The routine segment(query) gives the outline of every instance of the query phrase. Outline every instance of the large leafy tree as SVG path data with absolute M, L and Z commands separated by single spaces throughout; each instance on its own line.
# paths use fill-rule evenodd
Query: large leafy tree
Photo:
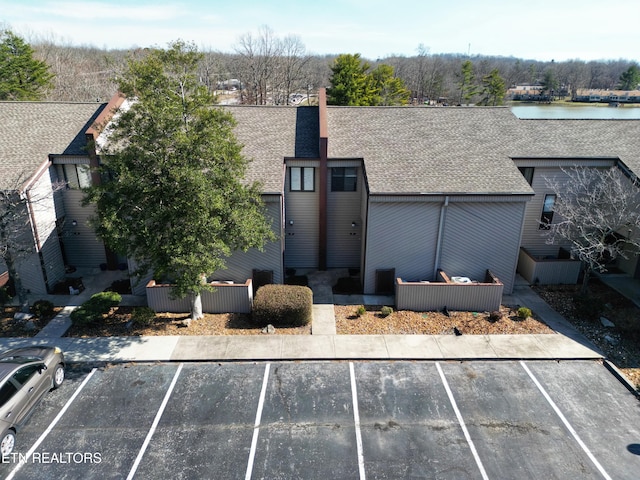
M 206 87 L 198 83 L 196 72 L 201 55 L 193 45 L 179 41 L 170 44 L 168 49 L 154 49 L 144 58 L 130 61 L 119 82 L 121 91 L 132 101 L 130 108 L 120 110 L 106 130 L 109 140 L 105 150 L 105 165 L 101 170 L 111 179 L 89 189 L 86 201 L 96 203 L 98 215 L 94 221 L 97 232 L 111 248 L 134 259 L 140 267 L 137 273 L 152 272 L 157 276 L 168 276 L 175 282 L 173 294 L 178 298 L 190 297 L 192 301 L 192 320 L 202 316 L 201 291 L 211 288 L 202 281 L 204 277 L 225 267 L 225 260 L 233 251 L 260 248 L 274 236 L 264 215 L 259 183 L 248 184 L 243 181 L 248 164 L 233 133 L 234 121 L 230 113 L 214 105 L 215 98 Z
M 550 100 L 553 100 L 558 91 L 559 87 L 559 82 L 555 73 L 552 69 L 545 70 L 545 72 L 543 77 L 541 81 L 542 88 L 542 92 L 548 96 Z
M 330 80 L 331 86 L 327 89 L 328 103 L 333 105 L 354 106 L 363 106 L 374 105 L 377 97 L 377 93 L 371 77 L 369 73 L 370 67 L 368 63 L 361 60 L 360 54 L 342 54 L 336 58 L 331 68 L 332 72 Z
M 639 88 L 640 84 L 640 68 L 636 65 L 632 65 L 625 71 L 621 75 L 619 81 L 619 88 L 623 90 L 634 90 Z
M 567 176 L 566 181 L 560 182 L 548 178 L 547 184 L 556 195 L 554 214 L 560 218 L 547 225 L 549 243 L 568 242 L 574 255 L 583 262 L 585 271 L 583 279 L 582 294 L 586 294 L 591 273 L 606 271 L 608 263 L 619 257 L 625 258 L 640 253 L 640 185 L 635 177 L 628 178 L 619 168 L 600 169 L 585 167 L 576 167 L 564 171 Z
M 1 30 L 0 35 L 0 100 L 40 100 L 52 86 L 53 76 L 50 72 L 47 64 L 34 58 L 34 52 L 30 45 L 9 30 Z

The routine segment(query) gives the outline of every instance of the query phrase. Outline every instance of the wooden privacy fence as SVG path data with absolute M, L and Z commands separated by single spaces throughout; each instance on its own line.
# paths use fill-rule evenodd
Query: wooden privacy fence
M 576 284 L 578 279 L 581 268 L 581 261 L 570 258 L 570 254 L 565 248 L 560 248 L 557 257 L 550 258 L 548 257 L 535 257 L 528 252 L 525 248 L 521 247 L 520 250 L 517 269 L 521 276 L 531 284 L 538 284 L 542 285 L 555 284 Z
M 252 309 L 253 295 L 252 280 L 248 279 L 245 283 L 215 282 L 210 283 L 215 291 L 203 291 L 202 296 L 202 307 L 204 313 L 250 313 Z M 156 284 L 155 280 L 150 280 L 146 287 L 147 302 L 149 307 L 158 312 L 187 313 L 191 311 L 191 303 L 188 297 L 181 299 L 173 299 L 170 295 L 172 284 Z
M 435 282 L 406 282 L 400 278 L 396 278 L 396 308 L 400 310 L 425 311 L 439 311 L 445 307 L 449 310 L 482 311 L 491 311 L 498 310 L 501 304 L 504 285 L 488 269 L 483 282 L 458 283 L 449 278 L 444 271 L 439 270 Z

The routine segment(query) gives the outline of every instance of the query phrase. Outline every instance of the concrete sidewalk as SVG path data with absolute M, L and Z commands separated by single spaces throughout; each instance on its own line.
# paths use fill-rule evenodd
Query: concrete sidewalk
M 577 332 L 573 326 L 547 304 L 527 285 L 516 285 L 513 294 L 504 296 L 502 304 L 528 306 L 556 333 L 535 335 L 337 335 L 333 304 L 361 304 L 394 305 L 394 298 L 388 296 L 332 295 L 330 285 L 336 278 L 335 272 L 314 275 L 314 297 L 312 335 L 170 336 L 71 338 L 63 336 L 71 324 L 69 316 L 74 309 L 96 292 L 102 291 L 122 274 L 118 272 L 83 277 L 86 290 L 75 296 L 57 296 L 56 301 L 66 300 L 67 307 L 33 338 L 0 338 L 0 347 L 5 349 L 40 344 L 56 345 L 63 349 L 68 360 L 74 362 L 187 361 L 292 360 L 310 359 L 341 360 L 376 359 L 381 360 L 403 359 L 430 360 L 517 359 L 602 359 L 603 355 L 587 338 Z M 144 297 L 123 296 L 123 305 L 143 305 Z
M 60 321 L 52 325 L 56 328 L 44 329 L 35 338 L 0 338 L 0 347 L 5 349 L 38 344 L 56 345 L 63 349 L 68 360 L 75 362 L 232 361 L 249 360 L 299 360 L 304 359 L 343 360 L 374 359 L 378 360 L 409 359 L 422 360 L 523 359 L 600 359 L 604 356 L 584 337 L 528 287 L 516 287 L 513 295 L 505 296 L 502 303 L 510 305 L 527 305 L 558 333 L 531 335 L 337 335 L 332 304 L 314 305 L 312 335 L 180 336 L 70 338 L 62 336 L 61 329 L 73 307 L 67 307 L 61 315 Z

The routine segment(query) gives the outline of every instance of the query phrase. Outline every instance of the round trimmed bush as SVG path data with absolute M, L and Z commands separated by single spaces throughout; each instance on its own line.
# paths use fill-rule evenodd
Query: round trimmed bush
M 388 306 L 383 306 L 381 309 L 380 313 L 383 318 L 385 318 L 392 314 L 393 312 L 393 308 Z
M 156 312 L 149 307 L 135 307 L 131 314 L 131 319 L 134 324 L 141 326 L 146 326 L 150 325 L 156 316 Z
M 47 300 L 38 300 L 31 306 L 31 312 L 35 315 L 40 318 L 44 318 L 51 317 L 54 312 L 54 307 L 53 303 Z
M 517 312 L 519 318 L 523 319 L 523 320 L 528 318 L 532 316 L 532 312 L 529 308 L 525 307 L 520 307 Z

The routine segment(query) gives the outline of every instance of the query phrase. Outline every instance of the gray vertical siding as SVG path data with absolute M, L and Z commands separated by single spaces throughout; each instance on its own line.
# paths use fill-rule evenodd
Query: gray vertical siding
M 18 272 L 22 280 L 22 285 L 29 293 L 34 294 L 43 295 L 48 293 L 44 280 L 39 256 L 37 252 L 34 252 L 27 257 L 20 260 L 17 267 Z
M 319 236 L 319 172 L 316 164 L 315 179 L 315 188 L 314 192 L 304 191 L 289 191 L 289 172 L 287 168 L 285 184 L 285 256 L 285 268 L 318 268 Z M 289 223 L 292 219 L 294 223 L 291 227 Z M 310 163 L 305 165 L 312 166 Z
M 504 291 L 508 293 L 512 292 L 519 251 L 520 236 L 526 203 L 521 201 L 510 203 L 493 202 L 477 203 L 455 202 L 448 204 L 443 234 L 441 264 L 437 266 L 445 271 L 450 276 L 463 276 L 482 281 L 488 268 L 504 285 Z
M 358 268 L 360 264 L 360 257 L 362 238 L 362 220 L 360 199 L 361 195 L 363 178 L 360 168 L 358 166 L 357 191 L 353 192 L 331 192 L 331 178 L 330 169 L 327 178 L 327 268 Z M 352 227 L 352 222 L 356 222 L 356 228 Z
M 581 268 L 581 262 L 577 260 L 565 259 L 536 259 L 529 254 L 526 249 L 522 248 L 520 250 L 518 265 L 518 271 L 522 277 L 532 284 L 539 284 L 543 285 L 552 284 L 576 284 L 578 279 Z
M 547 244 L 546 230 L 539 228 L 545 194 L 553 194 L 553 192 L 546 184 L 546 177 L 555 181 L 562 182 L 566 181 L 567 176 L 561 171 L 559 167 L 535 167 L 532 186 L 536 194 L 526 207 L 524 224 L 522 234 L 522 246 L 528 250 L 532 255 L 541 256 L 556 254 L 560 245 Z
M 364 281 L 364 292 L 370 294 L 375 292 L 375 273 L 377 269 L 395 268 L 395 275 L 406 280 L 430 280 L 433 274 L 440 207 L 440 203 L 410 203 L 406 202 L 392 203 L 381 203 L 373 201 L 369 203 L 367 230 L 367 239 Z
M 65 278 L 65 269 L 58 237 L 56 222 L 56 209 L 51 178 L 48 171 L 38 181 L 29 192 L 30 193 L 31 207 L 35 221 L 35 228 L 38 237 L 40 250 L 45 268 L 45 280 L 50 290 L 61 280 Z
M 69 264 L 76 267 L 87 268 L 97 268 L 101 264 L 106 262 L 106 255 L 104 243 L 96 237 L 94 230 L 89 226 L 88 221 L 91 216 L 95 215 L 95 209 L 93 205 L 82 207 L 83 191 L 74 189 L 68 189 L 63 192 L 63 200 L 65 212 L 65 222 L 63 231 L 63 235 L 61 239 L 64 244 L 65 251 Z M 77 221 L 77 227 L 72 225 L 73 220 Z
M 252 283 L 250 279 L 243 283 L 230 285 L 224 284 L 212 284 L 215 290 L 203 292 L 201 296 L 203 313 L 250 313 L 252 308 L 253 296 Z M 191 311 L 191 302 L 189 298 L 175 299 L 170 296 L 172 285 L 156 285 L 154 281 L 150 281 L 146 286 L 148 306 L 157 312 L 168 312 L 185 313 Z
M 282 246 L 281 237 L 282 218 L 281 214 L 282 210 L 282 198 L 272 196 L 267 200 L 265 200 L 266 216 L 272 226 L 272 230 L 276 236 L 276 240 L 265 245 L 263 251 L 255 249 L 251 249 L 246 252 L 239 251 L 232 254 L 226 261 L 227 268 L 219 272 L 215 272 L 212 276 L 219 280 L 230 280 L 237 283 L 241 283 L 252 277 L 252 269 L 273 271 L 273 279 L 274 283 L 282 283 L 284 279 L 283 274 Z

